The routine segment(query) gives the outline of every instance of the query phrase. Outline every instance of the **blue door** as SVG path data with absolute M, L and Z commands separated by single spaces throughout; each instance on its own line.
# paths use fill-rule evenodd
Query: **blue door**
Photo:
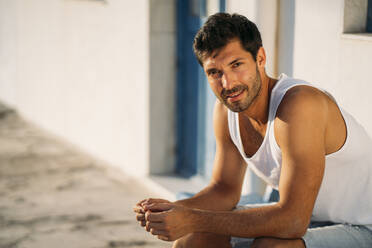
M 192 50 L 193 38 L 206 19 L 207 13 L 207 6 L 213 0 L 178 0 L 177 5 L 177 55 L 178 53 L 177 66 L 178 70 L 177 75 L 177 161 L 176 167 L 177 173 L 183 176 L 188 177 L 199 174 L 208 178 L 211 173 L 215 149 L 215 144 L 212 119 L 213 109 L 215 98 L 208 86 L 203 70 L 197 62 Z M 225 0 L 218 0 L 220 12 L 225 10 Z

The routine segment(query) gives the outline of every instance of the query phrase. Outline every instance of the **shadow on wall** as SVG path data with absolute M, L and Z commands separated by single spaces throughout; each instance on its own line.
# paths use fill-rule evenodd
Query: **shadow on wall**
M 294 45 L 295 20 L 295 0 L 283 0 L 279 2 L 278 19 L 279 25 L 277 37 L 278 37 L 278 72 L 286 74 L 291 77 L 293 76 Z

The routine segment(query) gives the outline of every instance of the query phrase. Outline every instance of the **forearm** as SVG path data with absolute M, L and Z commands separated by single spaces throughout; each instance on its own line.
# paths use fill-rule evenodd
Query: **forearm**
M 284 211 L 278 204 L 268 206 L 243 210 L 229 211 L 214 211 L 193 209 L 192 219 L 193 227 L 193 232 L 203 232 L 227 235 L 231 236 L 253 238 L 265 236 L 266 237 L 287 238 L 285 239 L 300 238 L 306 230 L 303 223 L 288 211 Z
M 215 184 L 211 184 L 204 189 L 193 197 L 175 202 L 175 203 L 191 208 L 209 210 L 219 211 L 228 210 L 232 210 L 236 205 L 240 198 L 240 191 L 229 189 L 225 187 Z

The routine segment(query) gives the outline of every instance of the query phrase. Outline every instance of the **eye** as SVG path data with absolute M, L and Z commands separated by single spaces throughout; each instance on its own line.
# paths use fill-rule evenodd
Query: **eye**
M 211 70 L 210 72 L 209 70 L 209 75 L 214 75 L 218 72 L 215 70 Z
M 239 67 L 242 63 L 243 62 L 237 62 L 233 64 L 232 67 L 235 68 Z
M 218 78 L 219 77 L 221 73 L 217 70 L 212 70 L 208 71 L 208 76 L 215 78 Z

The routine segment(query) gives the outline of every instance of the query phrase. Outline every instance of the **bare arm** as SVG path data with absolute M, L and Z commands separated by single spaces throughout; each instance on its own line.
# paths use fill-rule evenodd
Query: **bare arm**
M 174 204 L 196 209 L 213 210 L 215 211 L 230 210 L 234 208 L 240 199 L 242 185 L 246 169 L 246 165 L 239 152 L 231 140 L 228 128 L 227 109 L 217 100 L 215 104 L 213 119 L 214 119 L 214 128 L 216 140 L 216 152 L 211 182 L 207 187 L 191 198 L 174 202 Z M 160 203 L 170 203 L 169 201 L 162 199 L 157 199 L 149 198 L 141 201 L 133 208 L 136 213 L 136 218 L 144 228 L 146 225 L 145 215 L 146 211 L 144 208 L 145 205 L 150 206 Z M 148 225 L 145 230 L 150 231 Z
M 180 204 L 187 207 L 208 210 L 230 210 L 236 206 L 240 198 L 243 181 L 246 169 L 246 165 L 237 149 L 231 140 L 228 128 L 227 109 L 218 101 L 216 101 L 214 111 L 214 126 L 216 141 L 216 152 L 211 182 L 206 188 L 191 198 L 175 202 L 176 204 Z
M 323 176 L 325 160 L 325 137 L 328 106 L 324 97 L 318 91 L 306 89 L 301 91 L 294 91 L 284 99 L 278 110 L 277 118 L 275 122 L 275 133 L 276 139 L 282 151 L 282 167 L 279 185 L 280 201 L 273 205 L 252 209 L 236 211 L 217 211 L 209 210 L 173 208 L 169 211 L 149 215 L 147 219 L 166 223 L 165 226 L 171 223 L 170 215 L 175 215 L 179 212 L 183 213 L 189 224 L 184 226 L 189 227 L 188 232 L 204 232 L 243 237 L 255 237 L 300 238 L 306 231 Z M 172 239 L 182 235 L 166 228 L 162 234 Z M 159 208 L 166 210 L 171 206 L 160 203 Z
M 280 201 L 274 205 L 260 208 L 230 212 L 216 213 L 198 210 L 196 225 L 196 230 L 202 232 L 210 232 L 245 237 L 271 236 L 281 238 L 299 238 L 304 234 L 309 223 L 314 204 L 323 178 L 325 159 L 325 135 L 327 119 L 327 105 L 323 96 L 313 90 L 307 89 L 303 91 L 295 91 L 283 101 L 278 111 L 278 116 L 275 122 L 275 129 L 276 139 L 282 151 L 282 169 L 279 186 L 280 196 Z

